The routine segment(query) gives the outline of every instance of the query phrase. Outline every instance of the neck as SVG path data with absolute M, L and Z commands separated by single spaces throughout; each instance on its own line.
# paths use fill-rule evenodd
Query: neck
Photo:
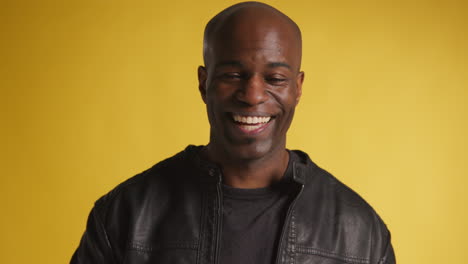
M 221 155 L 210 145 L 209 145 L 203 149 L 202 154 L 211 161 L 217 163 L 221 167 L 223 174 L 223 182 L 227 185 L 237 188 L 242 188 L 249 189 L 266 187 L 281 179 L 286 171 L 289 160 L 289 154 L 284 147 L 264 157 L 256 159 L 238 159 Z

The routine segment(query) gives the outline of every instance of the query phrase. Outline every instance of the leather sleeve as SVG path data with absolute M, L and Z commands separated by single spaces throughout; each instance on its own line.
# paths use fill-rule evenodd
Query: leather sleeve
M 95 207 L 91 212 L 88 219 L 86 230 L 81 240 L 80 244 L 78 248 L 75 252 L 70 262 L 72 264 L 106 264 L 115 263 L 113 260 L 111 247 L 105 230 L 103 224 Z
M 380 217 L 376 216 L 377 219 L 376 224 L 374 227 L 374 236 L 375 234 L 374 241 L 373 250 L 376 254 L 376 258 L 370 262 L 372 263 L 383 264 L 396 264 L 395 254 L 391 242 L 391 235 L 387 227 Z
M 390 233 L 388 233 L 388 238 L 387 242 L 383 255 L 380 259 L 378 263 L 379 264 L 396 264 L 396 261 L 394 251 L 392 246 L 390 237 Z

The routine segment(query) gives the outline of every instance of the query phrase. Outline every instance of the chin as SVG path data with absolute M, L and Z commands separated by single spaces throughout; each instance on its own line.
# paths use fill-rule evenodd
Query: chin
M 254 160 L 258 160 L 266 157 L 272 154 L 274 150 L 270 144 L 261 144 L 252 143 L 248 144 L 240 145 L 229 147 L 226 151 L 230 158 L 240 160 L 249 161 Z

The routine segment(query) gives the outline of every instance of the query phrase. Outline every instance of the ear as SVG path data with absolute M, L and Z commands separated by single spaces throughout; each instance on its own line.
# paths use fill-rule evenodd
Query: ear
M 206 92 L 207 86 L 206 88 L 207 73 L 206 68 L 202 66 L 199 66 L 198 69 L 198 74 L 199 90 L 202 98 L 206 105 Z
M 299 72 L 296 78 L 296 107 L 299 102 L 302 94 L 302 86 L 304 79 L 305 73 L 301 71 L 302 72 Z

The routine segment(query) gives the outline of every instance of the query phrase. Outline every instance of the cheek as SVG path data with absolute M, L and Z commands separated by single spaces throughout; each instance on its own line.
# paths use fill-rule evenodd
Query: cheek
M 226 99 L 229 95 L 229 88 L 224 85 L 215 85 L 215 82 L 213 85 L 208 88 L 206 96 L 208 101 L 213 105 L 216 105 L 226 100 Z
M 223 84 L 225 85 L 219 85 L 215 87 L 213 87 L 213 96 L 215 99 L 216 100 L 220 102 L 224 102 L 228 100 L 234 95 L 237 89 L 234 85 L 229 85 Z
M 277 98 L 283 113 L 281 124 L 282 128 L 280 130 L 284 132 L 288 130 L 291 123 L 293 119 L 295 111 L 295 108 L 297 104 L 297 98 L 296 94 L 290 91 L 288 92 L 290 93 L 284 93 L 280 94 Z
M 218 127 L 221 121 L 222 120 L 220 120 L 224 112 L 222 106 L 223 108 L 223 102 L 218 99 L 218 98 L 212 96 L 208 96 L 210 97 L 207 97 L 207 102 L 206 106 L 208 118 L 211 126 L 214 126 Z
M 285 89 L 281 91 L 276 91 L 271 93 L 273 98 L 280 107 L 284 112 L 285 115 L 288 115 L 289 112 L 293 111 L 296 106 L 298 101 L 298 97 L 296 92 L 290 88 L 289 89 Z

